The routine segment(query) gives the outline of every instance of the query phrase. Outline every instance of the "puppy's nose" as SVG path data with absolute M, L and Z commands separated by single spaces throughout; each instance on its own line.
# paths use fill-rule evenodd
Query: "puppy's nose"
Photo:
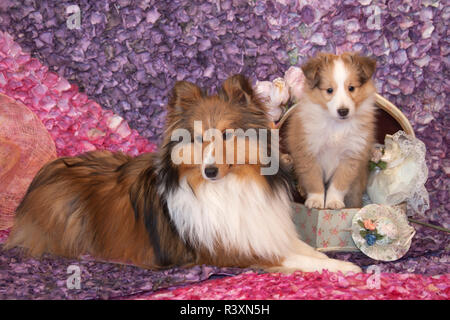
M 204 170 L 206 177 L 211 178 L 215 178 L 217 176 L 218 172 L 218 168 L 214 166 L 209 166 L 204 169 Z
M 342 117 L 346 117 L 348 115 L 349 111 L 349 109 L 347 108 L 341 108 L 337 110 L 338 114 Z

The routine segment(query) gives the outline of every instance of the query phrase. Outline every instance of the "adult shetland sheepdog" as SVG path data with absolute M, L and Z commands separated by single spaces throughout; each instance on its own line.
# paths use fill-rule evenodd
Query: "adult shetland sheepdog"
M 75 157 L 61 158 L 46 165 L 35 177 L 17 211 L 15 223 L 6 247 L 23 246 L 34 256 L 45 252 L 74 257 L 87 253 L 99 258 L 127 262 L 150 268 L 203 264 L 211 264 L 219 266 L 260 267 L 271 270 L 290 271 L 294 270 L 313 271 L 324 269 L 359 272 L 359 268 L 351 263 L 330 259 L 299 240 L 291 216 L 288 184 L 282 169 L 273 175 L 260 175 L 260 169 L 264 166 L 259 159 L 254 163 L 230 164 L 219 160 L 210 143 L 202 139 L 204 131 L 210 128 L 220 130 L 227 141 L 238 138 L 226 133 L 227 129 L 271 129 L 264 107 L 255 95 L 248 80 L 238 75 L 226 80 L 217 95 L 207 96 L 194 83 L 178 82 L 174 87 L 168 106 L 167 124 L 163 143 L 158 153 L 142 155 L 134 158 L 118 153 L 98 151 Z M 199 142 L 204 156 L 200 163 L 175 163 L 172 158 L 179 141 L 172 141 L 172 133 L 179 129 L 189 132 L 192 138 L 179 149 L 180 154 L 186 152 Z M 202 133 L 195 126 L 194 121 L 202 121 Z
M 350 53 L 345 53 L 339 56 L 331 54 L 320 54 L 302 66 L 307 83 L 303 95 L 289 121 L 287 132 L 287 146 L 294 160 L 294 167 L 299 183 L 299 188 L 306 197 L 305 205 L 310 208 L 322 208 L 339 209 L 345 207 L 362 207 L 362 194 L 367 184 L 369 151 L 374 141 L 375 101 L 375 88 L 371 78 L 375 69 L 375 60 Z

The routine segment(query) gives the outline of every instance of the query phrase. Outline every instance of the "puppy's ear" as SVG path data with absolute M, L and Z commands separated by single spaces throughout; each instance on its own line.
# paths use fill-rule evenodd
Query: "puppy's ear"
M 307 84 L 309 85 L 311 89 L 315 88 L 315 87 L 319 86 L 320 80 L 320 70 L 324 64 L 328 62 L 328 58 L 327 54 L 320 53 L 314 58 L 309 59 L 306 63 L 301 66 L 301 68 L 305 76 Z
M 203 93 L 201 89 L 196 85 L 187 81 L 177 81 L 172 91 L 170 96 L 168 105 L 170 111 L 175 111 L 179 112 L 184 111 L 188 109 L 200 101 L 203 97 Z
M 345 58 L 349 59 L 352 64 L 356 67 L 359 73 L 359 76 L 361 84 L 363 84 L 369 80 L 371 78 L 375 71 L 376 67 L 376 61 L 375 59 L 359 55 L 358 53 L 347 53 L 342 55 L 345 60 Z
M 245 76 L 239 74 L 230 77 L 223 83 L 222 87 L 219 91 L 219 97 L 225 101 L 228 101 L 233 103 L 237 103 L 241 105 L 247 105 L 255 99 L 254 92 L 250 82 Z

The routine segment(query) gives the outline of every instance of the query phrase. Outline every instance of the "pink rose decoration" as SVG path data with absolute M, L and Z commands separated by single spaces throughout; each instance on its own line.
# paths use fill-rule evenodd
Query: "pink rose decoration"
M 383 153 L 384 146 L 379 144 L 376 144 L 372 146 L 371 153 L 371 161 L 377 163 L 380 161 L 383 156 L 384 151 Z
M 286 81 L 282 78 L 277 78 L 273 80 L 273 88 L 270 93 L 270 98 L 272 103 L 272 107 L 283 105 L 284 105 L 288 102 L 289 98 L 289 90 L 286 84 Z
M 275 122 L 279 120 L 282 114 L 284 105 L 288 102 L 289 98 L 289 89 L 287 88 L 285 80 L 282 78 L 276 78 L 273 82 L 265 81 L 257 81 L 255 88 L 256 92 L 266 105 L 269 109 L 268 112 L 270 119 Z
M 376 229 L 376 225 L 374 223 L 371 219 L 368 219 L 363 221 L 364 227 L 365 229 L 370 230 L 371 230 L 371 231 Z
M 290 97 L 292 101 L 297 102 L 300 98 L 302 94 L 304 85 L 305 79 L 302 69 L 298 67 L 292 66 L 286 71 L 284 78 L 287 85 L 289 89 Z
M 305 80 L 304 74 L 301 68 L 292 66 L 286 72 L 284 78 L 277 78 L 272 81 L 257 81 L 254 89 L 259 96 L 269 109 L 268 112 L 270 119 L 275 122 L 281 118 L 286 104 L 290 101 L 296 103 L 300 98 L 302 94 Z
M 270 98 L 270 93 L 272 89 L 273 85 L 272 82 L 268 81 L 257 81 L 255 86 L 254 89 L 255 91 L 258 95 L 263 101 L 263 102 L 268 103 Z

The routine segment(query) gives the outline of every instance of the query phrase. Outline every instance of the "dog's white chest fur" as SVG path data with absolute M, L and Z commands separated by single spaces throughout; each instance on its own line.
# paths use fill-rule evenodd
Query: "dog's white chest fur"
M 185 178 L 181 180 L 179 188 L 168 195 L 167 202 L 171 218 L 183 239 L 188 240 L 193 244 L 204 246 L 213 254 L 217 246 L 232 251 L 237 250 L 244 254 L 255 254 L 261 257 L 270 258 L 285 256 L 290 249 L 292 240 L 296 233 L 290 214 L 291 210 L 288 196 L 285 190 L 280 190 L 275 196 L 271 196 L 255 181 L 240 179 L 233 174 L 229 174 L 219 181 L 204 183 L 198 188 L 195 196 Z
M 306 145 L 310 153 L 315 156 L 323 171 L 325 181 L 329 181 L 340 162 L 345 158 L 359 155 L 366 147 L 369 134 L 357 116 L 343 121 L 337 120 L 329 116 L 329 113 L 318 105 L 310 103 L 308 105 L 304 105 L 298 114 L 299 118 L 302 123 L 305 134 Z M 371 108 L 372 100 L 366 102 L 359 108 Z M 364 110 L 359 111 L 364 112 Z

